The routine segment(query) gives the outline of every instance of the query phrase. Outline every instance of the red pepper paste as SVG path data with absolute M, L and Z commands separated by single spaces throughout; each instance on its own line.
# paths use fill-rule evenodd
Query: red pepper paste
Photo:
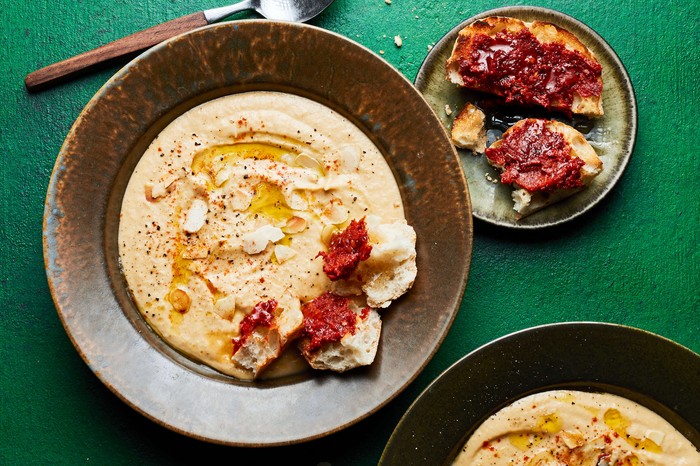
M 484 155 L 496 165 L 503 166 L 501 181 L 505 184 L 515 184 L 531 192 L 540 191 L 552 191 L 578 187 L 582 186 L 580 169 L 585 163 L 577 157 L 571 157 L 572 148 L 566 141 L 561 134 L 546 127 L 547 120 L 527 119 L 513 127 L 506 133 L 499 148 L 487 148 Z
M 240 324 L 240 336 L 233 339 L 233 354 L 235 354 L 245 343 L 254 330 L 259 327 L 271 327 L 274 321 L 274 312 L 278 304 L 276 300 L 272 299 L 271 300 L 260 302 L 256 304 L 251 312 L 243 318 Z
M 527 28 L 515 33 L 501 31 L 493 37 L 483 34 L 478 34 L 473 37 L 469 56 L 459 61 L 459 73 L 463 79 L 465 86 L 486 91 L 505 97 L 506 101 L 529 105 L 534 104 L 540 105 L 548 109 L 562 110 L 569 114 L 575 92 L 583 97 L 600 96 L 602 92 L 602 68 L 600 64 L 587 58 L 579 52 L 567 49 L 562 43 L 541 43 Z
M 343 297 L 330 292 L 325 293 L 306 304 L 301 308 L 304 316 L 304 336 L 311 339 L 305 350 L 312 353 L 325 344 L 339 341 L 347 334 L 355 335 L 357 315 L 349 307 L 349 298 Z M 369 312 L 369 307 L 361 312 L 361 318 L 365 319 Z
M 367 259 L 371 252 L 372 246 L 368 244 L 369 239 L 364 218 L 357 221 L 353 219 L 347 228 L 341 232 L 334 234 L 331 239 L 328 252 L 319 252 L 317 256 L 322 256 L 324 261 L 323 269 L 329 278 L 333 281 L 349 277 L 359 264 L 359 262 Z

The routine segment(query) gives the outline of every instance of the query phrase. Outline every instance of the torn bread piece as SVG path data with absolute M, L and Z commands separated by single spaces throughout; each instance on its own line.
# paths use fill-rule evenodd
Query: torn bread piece
M 406 293 L 412 286 L 417 275 L 416 256 L 416 234 L 413 227 L 402 221 L 398 221 L 391 223 L 379 223 L 379 219 L 368 217 L 368 225 L 372 250 L 367 260 L 361 263 L 358 269 L 362 290 L 365 294 L 368 305 L 374 308 L 387 308 L 391 302 Z
M 339 296 L 329 291 L 302 306 L 304 329 L 298 344 L 300 351 L 312 368 L 340 372 L 371 364 L 375 359 L 381 331 L 381 320 L 377 311 L 368 307 L 363 307 L 355 299 Z
M 602 99 L 603 82 L 601 65 L 591 50 L 569 31 L 549 23 L 538 21 L 527 23 L 515 18 L 493 16 L 477 20 L 460 31 L 446 65 L 447 79 L 453 83 L 463 87 L 504 97 L 507 102 L 538 106 L 571 114 L 579 114 L 591 117 L 603 116 Z
M 451 130 L 451 137 L 452 141 L 456 147 L 473 151 L 476 154 L 481 154 L 485 151 L 486 142 L 485 114 L 477 107 L 471 103 L 467 102 L 454 119 Z
M 289 343 L 299 336 L 303 328 L 303 317 L 298 299 L 285 300 L 284 308 L 275 299 L 258 302 L 240 321 L 239 328 L 239 335 L 233 339 L 233 353 L 231 360 L 236 366 L 250 373 L 256 379 L 264 369 L 280 356 Z
M 595 151 L 582 134 L 566 124 L 557 121 L 530 118 L 519 121 L 503 134 L 503 138 L 495 142 L 485 152 L 488 162 L 501 171 L 501 182 L 513 186 L 514 190 L 512 194 L 516 218 L 520 219 L 543 208 L 568 197 L 580 191 L 591 184 L 592 180 L 602 171 L 603 165 Z
M 385 308 L 411 288 L 417 275 L 416 256 L 416 234 L 414 229 L 403 220 L 397 220 L 391 223 L 381 223 L 379 216 L 371 215 L 357 221 L 353 219 L 347 228 L 334 234 L 328 252 L 319 252 L 324 260 L 324 270 L 331 280 L 331 292 L 343 296 L 357 296 L 365 294 L 368 305 L 373 308 Z

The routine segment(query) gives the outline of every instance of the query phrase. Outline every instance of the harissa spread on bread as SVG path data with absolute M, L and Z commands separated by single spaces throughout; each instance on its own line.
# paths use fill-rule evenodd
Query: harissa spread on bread
M 552 24 L 538 21 L 529 23 L 509 17 L 488 17 L 473 22 L 461 30 L 446 65 L 447 80 L 462 87 L 502 98 L 504 106 L 517 104 L 521 108 L 536 107 L 564 115 L 580 115 L 594 118 L 602 116 L 602 67 L 593 53 L 572 33 Z M 602 163 L 592 147 L 575 128 L 552 119 L 525 118 L 504 132 L 502 139 L 485 148 L 486 132 L 483 111 L 468 101 L 453 122 L 451 134 L 453 142 L 457 147 L 471 150 L 475 154 L 485 153 L 489 163 L 501 170 L 501 182 L 512 186 L 516 219 L 520 219 L 579 191 L 590 184 L 592 180 L 602 169 Z

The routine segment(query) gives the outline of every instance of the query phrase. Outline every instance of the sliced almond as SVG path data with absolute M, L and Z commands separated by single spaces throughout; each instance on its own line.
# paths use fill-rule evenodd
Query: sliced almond
M 305 230 L 307 223 L 306 219 L 297 216 L 293 216 L 287 220 L 286 225 L 282 229 L 283 232 L 289 234 L 294 234 L 299 233 Z
M 306 153 L 300 153 L 294 160 L 295 165 L 300 167 L 312 169 L 320 173 L 323 173 L 323 168 L 321 163 L 315 158 Z
M 644 437 L 656 444 L 656 445 L 661 446 L 663 443 L 665 436 L 664 432 L 658 430 L 650 429 L 645 432 L 645 436 Z
M 206 197 L 210 189 L 210 186 L 212 182 L 208 174 L 204 172 L 196 174 L 190 178 L 193 187 L 196 194 L 201 196 Z
M 217 173 L 214 180 L 217 187 L 219 187 L 225 183 L 227 181 L 228 181 L 232 173 L 232 171 L 229 167 L 225 167 L 217 172 Z
M 209 255 L 209 248 L 206 244 L 197 242 L 197 244 L 190 245 L 185 248 L 182 253 L 182 258 L 186 260 L 206 259 Z
M 285 236 L 281 229 L 277 227 L 273 227 L 272 225 L 266 225 L 255 230 L 244 235 L 242 238 L 243 242 L 243 248 L 245 252 L 252 255 L 257 254 L 265 250 L 269 242 L 277 242 Z
M 322 219 L 327 223 L 336 225 L 344 222 L 348 219 L 349 215 L 349 210 L 343 205 L 341 200 L 337 198 L 334 198 L 327 204 L 322 213 Z
M 292 190 L 285 194 L 285 199 L 290 208 L 300 211 L 307 210 L 309 206 L 308 202 L 297 190 Z
M 564 444 L 570 449 L 574 449 L 584 444 L 585 440 L 582 434 L 578 432 L 568 431 L 563 431 L 560 435 L 563 440 Z
M 234 188 L 230 194 L 230 198 L 229 203 L 231 207 L 235 211 L 244 211 L 248 209 L 251 203 L 252 199 L 252 195 L 249 193 L 239 188 Z
M 186 219 L 183 225 L 184 231 L 188 233 L 195 233 L 201 229 L 205 223 L 208 210 L 208 204 L 203 200 L 199 199 L 195 199 L 190 206 L 186 215 Z
M 217 300 L 214 304 L 214 309 L 217 314 L 222 318 L 227 320 L 231 320 L 234 316 L 236 309 L 236 300 L 234 295 L 228 295 Z
M 179 288 L 174 288 L 169 292 L 168 296 L 168 300 L 171 304 L 173 306 L 174 310 L 183 314 L 187 312 L 191 304 L 191 299 L 187 292 L 183 289 Z
M 151 202 L 160 198 L 164 196 L 173 189 L 178 178 L 173 176 L 170 177 L 155 183 L 146 186 L 146 198 Z
M 293 165 L 296 157 L 296 155 L 292 153 L 284 153 L 280 158 L 281 161 L 287 165 Z
M 280 264 L 285 262 L 293 257 L 297 254 L 297 251 L 290 247 L 283 245 L 277 244 L 274 248 L 274 253 L 277 260 Z

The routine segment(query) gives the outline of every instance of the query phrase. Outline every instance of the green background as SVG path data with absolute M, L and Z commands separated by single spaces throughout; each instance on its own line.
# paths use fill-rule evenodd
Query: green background
M 699 162 L 696 132 L 700 102 L 697 80 L 700 64 L 699 2 L 661 2 L 626 0 L 617 2 L 541 1 L 525 3 L 557 9 L 586 23 L 611 44 L 627 68 L 635 88 L 639 110 L 639 130 L 635 152 L 622 179 L 601 204 L 569 224 L 533 233 L 507 230 L 476 222 L 470 277 L 460 311 L 443 345 L 416 381 L 379 412 L 341 432 L 308 443 L 269 449 L 243 449 L 207 444 L 175 434 L 133 411 L 101 384 L 74 349 L 59 320 L 48 289 L 42 258 L 42 218 L 46 189 L 60 145 L 85 104 L 124 62 L 119 62 L 87 76 L 37 94 L 29 94 L 22 83 L 26 73 L 143 28 L 189 13 L 226 4 L 212 0 L 28 0 L 21 2 L 2 0 L 2 36 L 0 84 L 0 185 L 0 464 L 185 464 L 204 457 L 216 461 L 267 464 L 286 459 L 303 464 L 361 465 L 376 464 L 397 421 L 428 383 L 460 357 L 495 338 L 530 326 L 559 321 L 598 321 L 628 324 L 668 337 L 700 353 L 700 258 L 697 245 L 700 222 Z M 409 79 L 413 80 L 429 47 L 457 23 L 486 9 L 524 2 L 400 0 L 338 0 L 312 24 L 338 32 L 379 53 Z M 403 47 L 394 46 L 394 35 L 403 37 Z

